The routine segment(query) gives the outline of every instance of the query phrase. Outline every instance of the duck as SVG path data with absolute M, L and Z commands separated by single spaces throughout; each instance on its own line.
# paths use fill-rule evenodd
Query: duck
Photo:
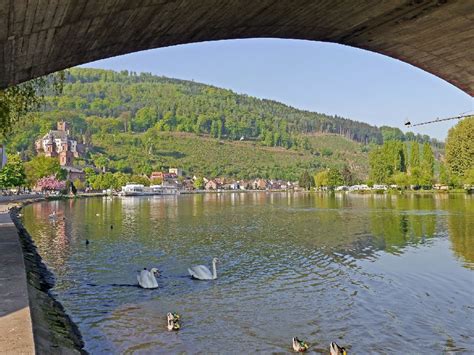
M 154 268 L 152 268 L 149 272 L 146 267 L 144 269 L 140 271 L 139 275 L 137 275 L 137 278 L 139 286 L 146 289 L 151 289 L 158 288 L 158 284 L 155 276 L 160 274 L 159 273 L 158 269 Z
M 50 214 L 49 214 L 48 218 L 51 219 L 55 219 L 56 217 L 56 212 L 54 209 L 53 212 Z
M 216 263 L 219 261 L 217 258 L 213 258 L 212 263 L 212 268 L 213 270 L 211 274 L 211 271 L 207 267 L 203 265 L 199 265 L 188 268 L 188 271 L 192 278 L 199 280 L 213 280 L 217 279 Z
M 180 329 L 180 326 L 179 321 L 180 317 L 179 314 L 170 312 L 167 315 L 167 327 L 169 331 L 176 331 Z
M 301 340 L 296 337 L 293 337 L 292 342 L 293 347 L 294 351 L 299 352 L 305 352 L 309 347 L 309 346 L 306 342 Z
M 347 352 L 345 348 L 344 347 L 340 347 L 337 343 L 333 342 L 331 342 L 330 345 L 330 354 L 333 355 L 347 355 Z

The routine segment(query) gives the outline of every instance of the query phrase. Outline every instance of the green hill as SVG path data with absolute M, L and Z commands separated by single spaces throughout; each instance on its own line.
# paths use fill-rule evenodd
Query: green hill
M 161 167 L 177 166 L 182 168 L 189 174 L 212 177 L 225 176 L 240 178 L 252 178 L 256 177 L 279 178 L 295 180 L 304 169 L 317 170 L 329 166 L 336 166 L 341 167 L 346 163 L 355 166 L 354 173 L 362 178 L 367 170 L 367 155 L 361 151 L 361 145 L 339 136 L 310 137 L 310 145 L 315 148 L 311 151 L 298 151 L 272 147 L 265 147 L 251 141 L 233 141 L 217 140 L 207 136 L 199 136 L 190 133 L 176 132 L 162 132 L 151 129 L 147 132 L 138 134 L 124 133 L 117 136 L 107 135 L 94 137 L 92 142 L 94 146 L 91 157 L 96 160 L 103 155 L 98 152 L 107 152 L 106 156 L 108 160 L 104 163 L 109 169 L 127 172 L 143 172 L 148 173 Z M 331 149 L 323 143 L 330 142 Z
M 22 151 L 25 158 L 34 155 L 34 140 L 55 126 L 56 122 L 62 119 L 72 123 L 72 134 L 89 148 L 82 162 L 115 171 L 144 173 L 170 166 L 181 166 L 187 174 L 202 174 L 211 176 L 260 177 L 295 179 L 306 169 L 313 171 L 328 167 L 347 167 L 360 179 L 366 178 L 368 169 L 367 154 L 371 144 L 380 144 L 385 139 L 396 136 L 404 140 L 405 136 L 399 129 L 387 127 L 380 128 L 340 117 L 299 110 L 271 100 L 264 100 L 203 84 L 155 76 L 145 73 L 141 74 L 94 69 L 74 68 L 68 72 L 63 94 L 59 97 L 46 97 L 46 104 L 43 111 L 35 114 L 7 140 L 10 150 Z M 414 136 L 410 138 L 422 142 L 431 139 L 427 136 Z

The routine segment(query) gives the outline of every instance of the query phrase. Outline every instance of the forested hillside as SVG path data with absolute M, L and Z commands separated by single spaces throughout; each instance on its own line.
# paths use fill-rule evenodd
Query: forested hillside
M 298 110 L 274 101 L 259 99 L 245 95 L 239 95 L 231 91 L 193 82 L 159 77 L 144 73 L 136 75 L 125 72 L 118 72 L 92 69 L 70 69 L 63 96 L 56 100 L 51 100 L 48 110 L 77 110 L 88 116 L 115 118 L 116 129 L 138 132 L 142 132 L 154 126 L 163 131 L 177 131 L 209 134 L 214 137 L 236 140 L 242 137 L 259 140 L 265 145 L 289 148 L 303 144 L 299 138 L 299 134 L 319 132 L 340 134 L 355 141 L 366 143 L 382 143 L 382 136 L 379 128 L 339 117 Z
M 440 144 L 426 136 L 404 134 L 398 128 L 385 127 L 381 128 L 339 117 L 299 110 L 277 102 L 237 94 L 231 91 L 193 82 L 155 76 L 145 73 L 141 74 L 94 69 L 74 68 L 67 73 L 63 95 L 46 97 L 46 104 L 42 111 L 25 120 L 25 126 L 17 129 L 7 142 L 11 150 L 21 151 L 26 159 L 34 154 L 33 144 L 35 139 L 44 134 L 60 120 L 65 120 L 72 124 L 72 134 L 89 148 L 81 164 L 91 164 L 107 170 L 141 174 L 172 165 L 180 166 L 189 174 L 199 173 L 214 176 L 223 175 L 239 177 L 266 177 L 296 179 L 304 169 L 316 170 L 328 167 L 349 168 L 359 180 L 367 177 L 368 165 L 367 153 L 372 145 L 382 144 L 384 140 L 399 139 Z

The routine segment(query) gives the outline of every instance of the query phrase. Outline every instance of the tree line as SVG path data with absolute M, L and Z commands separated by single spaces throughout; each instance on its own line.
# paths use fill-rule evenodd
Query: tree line
M 383 145 L 374 147 L 369 153 L 369 177 L 366 183 L 370 186 L 375 184 L 394 185 L 398 188 L 405 189 L 409 187 L 430 189 L 436 183 L 460 188 L 465 185 L 474 186 L 474 117 L 471 116 L 460 121 L 457 125 L 450 129 L 446 142 L 446 154 L 440 160 L 436 160 L 431 144 L 426 141 L 421 145 L 416 138 L 408 141 L 399 134 L 396 129 L 388 127 L 386 139 Z M 350 185 L 355 182 L 350 170 L 345 165 L 343 169 L 331 168 L 323 169 L 313 176 L 306 170 L 300 175 L 299 182 L 300 186 L 309 190 L 313 187 L 320 187 L 332 188 L 343 185 Z
M 448 136 L 446 140 L 446 154 L 438 162 L 433 154 L 432 145 L 426 142 L 422 144 L 415 140 L 409 142 L 403 141 L 397 137 L 392 137 L 381 146 L 374 149 L 369 153 L 369 162 L 370 168 L 369 179 L 370 183 L 394 184 L 404 188 L 411 186 L 427 188 L 431 188 L 433 184 L 437 183 L 454 187 L 461 187 L 465 184 L 474 186 L 474 117 L 471 116 L 462 120 L 448 132 Z

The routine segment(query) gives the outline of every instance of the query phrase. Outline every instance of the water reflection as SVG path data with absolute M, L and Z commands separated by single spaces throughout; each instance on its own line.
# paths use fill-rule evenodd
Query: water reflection
M 311 238 L 304 240 L 297 238 L 293 239 L 293 243 L 302 243 L 305 247 L 323 245 L 325 250 L 332 251 L 346 252 L 357 258 L 372 257 L 374 251 L 380 250 L 396 254 L 402 253 L 404 247 L 428 242 L 436 234 L 448 233 L 454 253 L 471 269 L 474 262 L 474 204 L 472 196 L 466 195 L 453 196 L 448 194 L 426 195 L 397 195 L 301 194 L 296 196 L 290 193 L 217 193 L 211 194 L 188 196 L 184 198 L 168 197 L 131 198 L 123 199 L 114 198 L 90 199 L 79 202 L 71 199 L 66 202 L 54 201 L 47 204 L 33 204 L 27 219 L 34 217 L 40 221 L 35 227 L 57 253 L 57 262 L 64 264 L 68 256 L 68 250 L 71 238 L 86 240 L 70 225 L 77 220 L 87 220 L 86 233 L 91 239 L 103 237 L 113 237 L 121 234 L 124 228 L 135 230 L 139 224 L 142 234 L 148 234 L 155 228 L 154 223 L 178 221 L 181 214 L 185 218 L 191 216 L 198 219 L 204 218 L 213 222 L 217 214 L 214 209 L 260 206 L 274 206 L 275 218 L 280 218 L 281 208 L 288 207 L 282 221 L 289 217 L 293 225 L 291 229 L 272 219 L 270 223 L 278 230 L 289 235 L 314 231 Z M 59 212 L 55 223 L 45 223 L 53 209 Z M 370 216 L 368 224 L 359 217 L 366 213 Z M 439 219 L 443 221 L 447 218 L 447 228 Z M 111 233 L 108 228 L 115 228 L 116 233 Z M 252 222 L 245 226 L 251 229 Z M 252 211 L 258 217 L 259 211 Z M 62 219 L 67 215 L 71 217 Z
M 417 341 L 423 341 L 429 351 L 464 351 L 470 348 L 473 313 L 471 304 L 473 252 L 473 198 L 468 196 L 434 195 L 377 195 L 264 193 L 227 193 L 151 198 L 113 198 L 60 201 L 30 205 L 24 212 L 25 225 L 33 236 L 43 257 L 59 279 L 55 291 L 84 333 L 87 349 L 93 353 L 152 352 L 208 352 L 216 336 L 232 351 L 245 353 L 250 351 L 285 352 L 290 350 L 288 339 L 297 334 L 310 341 L 316 351 L 325 351 L 329 342 L 338 339 L 354 352 L 418 352 Z M 188 265 L 208 263 L 215 255 L 222 260 L 218 280 L 212 283 L 195 282 L 186 277 Z M 145 292 L 135 287 L 124 287 L 135 283 L 135 271 L 145 266 L 158 266 L 163 272 L 158 291 Z M 180 333 L 171 335 L 165 330 L 164 315 L 172 309 L 185 314 L 184 328 Z M 53 209 L 58 210 L 58 221 L 52 224 L 47 217 Z M 88 247 L 84 243 L 86 238 L 92 241 Z
M 466 267 L 474 269 L 474 208 L 472 196 L 471 197 L 466 195 L 464 198 L 452 199 L 445 199 L 443 205 L 444 208 L 450 208 L 452 212 L 448 217 L 448 223 L 449 233 L 453 251 L 460 259 L 464 261 Z
M 376 237 L 376 241 L 378 248 L 391 253 L 400 253 L 405 246 L 421 243 L 425 243 L 427 239 L 433 237 L 436 229 L 436 222 L 438 215 L 443 212 L 435 210 L 435 200 L 432 198 L 426 198 L 423 196 L 410 196 L 407 198 L 402 198 L 392 195 L 374 195 L 368 201 L 368 205 L 371 210 L 371 233 Z

